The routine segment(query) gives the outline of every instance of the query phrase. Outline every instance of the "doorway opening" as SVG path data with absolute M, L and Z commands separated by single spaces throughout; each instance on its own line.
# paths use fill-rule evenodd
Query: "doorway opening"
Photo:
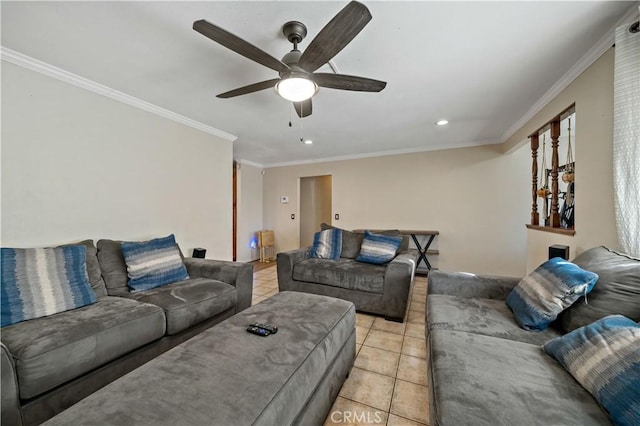
M 314 233 L 320 231 L 320 226 L 322 222 L 331 224 L 332 210 L 332 175 L 323 175 L 321 176 L 316 176 L 300 178 L 300 196 L 299 247 L 306 247 L 312 245 Z

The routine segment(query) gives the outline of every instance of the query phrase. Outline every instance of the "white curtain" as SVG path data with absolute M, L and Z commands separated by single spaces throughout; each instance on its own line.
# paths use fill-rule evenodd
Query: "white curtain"
M 629 24 L 616 29 L 615 48 L 614 93 L 613 167 L 614 191 L 614 201 L 619 250 L 636 257 L 640 257 L 640 33 L 629 33 Z

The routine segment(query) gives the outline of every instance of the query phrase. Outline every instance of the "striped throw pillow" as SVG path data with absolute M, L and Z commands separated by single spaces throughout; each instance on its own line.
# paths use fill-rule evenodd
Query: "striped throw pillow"
M 607 410 L 614 424 L 628 426 L 640 424 L 640 325 L 621 315 L 611 315 L 548 342 L 542 347 L 546 352 L 560 362 L 567 371 L 586 389 L 593 395 L 603 408 Z
M 370 231 L 366 230 L 359 254 L 355 261 L 376 264 L 385 264 L 389 262 L 394 258 L 399 247 L 402 242 L 402 236 L 389 236 L 371 233 Z
M 555 320 L 560 313 L 571 305 L 579 298 L 590 292 L 598 279 L 598 275 L 592 272 L 584 270 L 572 263 L 561 258 L 554 258 L 545 262 L 530 274 L 521 280 L 517 286 L 511 291 L 506 300 L 507 305 L 513 312 L 516 321 L 521 328 L 532 331 L 541 331 L 546 329 L 551 322 Z
M 336 260 L 340 258 L 342 247 L 342 230 L 334 228 L 314 233 L 314 239 L 313 244 L 309 251 L 309 257 Z
M 134 292 L 151 289 L 189 278 L 173 234 L 167 237 L 159 238 L 144 242 L 122 242 L 121 247 L 124 259 L 127 266 L 128 279 L 128 285 Z
M 86 247 L 81 245 L 63 247 L 23 249 L 1 248 L 1 288 L 0 293 L 1 327 L 27 320 L 47 316 L 91 304 L 96 301 L 96 296 L 89 282 L 86 265 Z

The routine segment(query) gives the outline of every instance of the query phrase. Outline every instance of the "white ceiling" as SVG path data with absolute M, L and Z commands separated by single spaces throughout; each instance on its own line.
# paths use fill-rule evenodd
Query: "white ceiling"
M 264 166 L 390 152 L 405 152 L 503 142 L 510 130 L 554 84 L 596 44 L 636 2 L 583 1 L 573 2 L 426 2 L 365 1 L 374 19 L 334 60 L 340 72 L 388 81 L 387 87 L 381 93 L 365 93 L 323 89 L 314 97 L 313 115 L 300 121 L 291 106 L 270 89 L 230 99 L 217 99 L 216 94 L 252 83 L 277 77 L 277 73 L 228 50 L 192 30 L 194 20 L 207 19 L 280 58 L 292 48 L 281 32 L 282 23 L 296 19 L 306 24 L 309 34 L 300 46 L 302 51 L 321 28 L 347 3 L 322 1 L 146 2 L 1 2 L 3 46 L 220 130 L 236 135 L 234 157 Z M 443 128 L 433 125 L 439 118 L 447 118 L 451 123 Z M 313 139 L 311 147 L 299 143 L 300 137 Z

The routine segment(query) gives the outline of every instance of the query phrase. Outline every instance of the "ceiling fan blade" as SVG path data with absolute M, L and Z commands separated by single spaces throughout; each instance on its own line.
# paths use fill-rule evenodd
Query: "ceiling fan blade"
M 387 83 L 383 81 L 367 78 L 342 74 L 320 73 L 314 73 L 311 77 L 319 86 L 327 88 L 355 91 L 374 92 L 379 92 L 385 88 Z
M 256 83 L 239 88 L 217 95 L 216 97 L 221 98 L 229 98 L 242 95 L 251 93 L 273 87 L 281 79 L 276 78 Z
M 312 114 L 312 102 L 311 98 L 301 102 L 293 102 L 294 107 L 298 116 L 302 118 L 306 117 Z
M 365 27 L 372 17 L 367 7 L 356 1 L 351 1 L 323 28 L 311 42 L 305 50 L 299 60 L 298 65 L 308 72 L 312 72 L 319 68 L 330 60 L 336 55 Z
M 290 70 L 287 65 L 257 47 L 235 35 L 205 20 L 199 20 L 194 22 L 193 29 L 214 41 L 241 55 L 276 71 L 281 72 L 285 72 Z

